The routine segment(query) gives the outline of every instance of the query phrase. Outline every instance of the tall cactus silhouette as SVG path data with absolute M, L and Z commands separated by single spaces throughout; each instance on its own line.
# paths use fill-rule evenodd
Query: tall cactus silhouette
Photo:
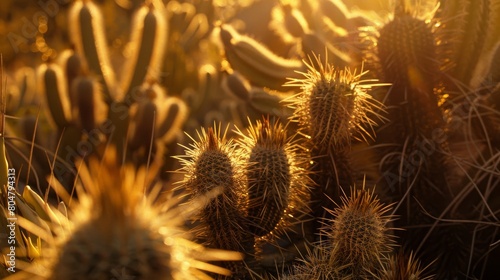
M 431 216 L 438 217 L 445 214 L 449 217 L 455 218 L 462 217 L 457 213 L 446 213 L 445 208 L 453 202 L 453 189 L 448 180 L 446 172 L 450 154 L 446 134 L 447 128 L 441 105 L 443 97 L 439 78 L 442 73 L 437 48 L 437 39 L 430 25 L 412 13 L 405 1 L 399 1 L 396 5 L 394 18 L 380 29 L 377 41 L 377 55 L 380 66 L 380 75 L 384 81 L 393 83 L 383 100 L 388 112 L 389 122 L 377 131 L 377 144 L 381 158 L 380 167 L 393 199 L 401 201 L 396 212 L 403 217 L 396 224 L 404 228 L 410 225 L 435 224 L 429 227 L 419 227 L 401 232 L 404 237 L 404 243 L 408 250 L 416 251 L 422 249 L 427 255 L 424 259 L 431 263 L 431 256 L 437 251 L 443 252 L 453 250 L 453 254 L 448 257 L 442 257 L 435 263 L 435 267 L 449 267 L 442 277 L 449 277 L 457 272 L 457 267 L 465 264 L 466 259 L 465 246 L 467 239 L 463 226 L 450 225 L 442 229 L 435 229 L 436 222 Z M 454 245 L 444 242 L 452 239 Z

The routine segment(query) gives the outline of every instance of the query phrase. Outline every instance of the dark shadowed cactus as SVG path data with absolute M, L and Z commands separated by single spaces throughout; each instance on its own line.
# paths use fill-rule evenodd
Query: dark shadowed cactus
M 411 224 L 412 228 L 400 232 L 405 250 L 414 252 L 427 264 L 431 262 L 431 258 L 438 252 L 451 252 L 448 257 L 439 257 L 434 266 L 440 268 L 441 277 L 451 277 L 458 273 L 458 267 L 464 267 L 466 260 L 466 244 L 470 238 L 460 226 L 451 225 L 441 228 L 436 226 L 439 222 L 429 216 L 439 217 L 446 216 L 452 218 L 460 217 L 459 213 L 447 213 L 446 207 L 453 202 L 453 186 L 449 183 L 446 172 L 450 160 L 444 109 L 440 106 L 444 99 L 442 85 L 440 84 L 442 57 L 438 55 L 438 40 L 431 24 L 415 15 L 405 1 L 398 1 L 393 18 L 380 29 L 377 41 L 377 55 L 380 65 L 379 75 L 383 81 L 393 83 L 383 100 L 387 108 L 389 123 L 377 131 L 377 148 L 380 154 L 380 169 L 394 201 L 401 201 L 395 213 L 402 216 L 396 223 L 399 227 L 405 228 Z
M 70 123 L 72 119 L 71 112 L 71 106 L 67 90 L 64 74 L 61 68 L 57 64 L 51 63 L 42 65 L 39 67 L 38 72 L 40 91 L 44 95 L 46 107 L 51 120 L 58 129 L 62 129 Z
M 73 99 L 74 104 L 73 111 L 73 115 L 81 128 L 88 132 L 93 130 L 104 121 L 107 115 L 108 106 L 105 103 L 100 89 L 101 87 L 98 81 L 90 76 L 83 76 L 73 79 L 70 94 L 74 94 Z

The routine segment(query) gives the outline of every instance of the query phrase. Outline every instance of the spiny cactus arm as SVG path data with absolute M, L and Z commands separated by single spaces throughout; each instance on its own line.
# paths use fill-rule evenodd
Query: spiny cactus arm
M 104 33 L 102 17 L 100 10 L 92 1 L 84 0 L 79 0 L 74 2 L 70 9 L 68 19 L 69 17 L 70 37 L 72 42 L 75 46 L 78 53 L 84 59 L 87 70 L 88 69 L 102 78 L 101 82 L 103 86 L 103 91 L 105 99 L 108 104 L 116 100 L 115 75 L 110 63 L 106 38 Z
M 70 124 L 72 118 L 69 98 L 64 75 L 60 66 L 53 63 L 43 64 L 38 68 L 38 70 L 40 91 L 43 93 L 45 102 L 51 121 L 56 125 L 58 129 L 62 129 Z
M 157 7 L 151 4 L 142 7 L 135 13 L 133 21 L 133 31 L 130 42 L 131 46 L 131 54 L 125 66 L 121 87 L 124 93 L 123 97 L 117 99 L 133 100 L 134 92 L 138 90 L 145 80 L 157 80 L 165 49 L 167 37 L 167 24 L 165 21 L 165 9 L 163 5 Z
M 387 213 L 392 209 L 392 205 L 383 205 L 374 193 L 374 191 L 366 190 L 364 185 L 363 188 L 357 190 L 353 187 L 351 191 L 350 197 L 342 196 L 342 205 L 333 210 L 329 210 L 334 216 L 334 221 L 325 221 L 325 227 L 322 229 L 324 234 L 329 237 L 333 245 L 329 261 L 330 265 L 336 267 L 344 267 L 355 275 L 369 275 L 369 271 L 375 271 L 382 262 L 386 254 L 390 252 L 395 243 L 394 238 L 389 232 L 391 228 L 389 223 L 395 218 Z
M 304 70 L 304 65 L 300 60 L 292 59 L 287 59 L 280 57 L 273 53 L 262 44 L 247 36 L 239 34 L 231 25 L 222 25 L 220 28 L 220 35 L 224 48 L 226 58 L 234 69 L 238 71 L 256 85 L 278 90 L 284 90 L 283 85 L 288 78 L 292 78 L 300 76 L 297 72 Z

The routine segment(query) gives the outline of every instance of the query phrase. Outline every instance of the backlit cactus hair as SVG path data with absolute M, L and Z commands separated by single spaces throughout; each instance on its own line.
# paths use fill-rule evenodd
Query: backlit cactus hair
M 382 264 L 384 259 L 391 251 L 395 243 L 394 239 L 390 232 L 391 228 L 389 223 L 393 220 L 393 216 L 387 213 L 392 209 L 392 205 L 385 205 L 381 203 L 373 191 L 366 190 L 363 186 L 363 189 L 351 189 L 351 195 L 342 197 L 343 205 L 333 210 L 330 210 L 334 217 L 334 221 L 326 222 L 323 228 L 323 233 L 330 238 L 332 244 L 330 260 L 329 261 L 332 266 L 341 268 L 354 276 L 361 277 L 374 273 Z
M 244 173 L 242 171 L 242 155 L 232 140 L 226 138 L 227 128 L 221 136 L 221 128 L 214 127 L 207 130 L 203 129 L 198 134 L 199 141 L 192 138 L 193 142 L 189 147 L 184 146 L 187 155 L 177 157 L 183 166 L 179 172 L 184 173 L 184 178 L 179 187 L 185 189 L 191 194 L 191 200 L 215 192 L 215 197 L 205 204 L 193 218 L 200 223 L 193 230 L 195 234 L 207 247 L 221 249 L 244 252 L 253 251 L 254 238 L 248 229 L 246 218 L 248 203 L 247 193 L 245 189 Z M 247 273 L 243 263 L 229 264 L 231 270 L 239 276 Z
M 391 255 L 395 242 L 391 232 L 391 223 L 394 217 L 388 212 L 392 210 L 392 205 L 383 205 L 375 195 L 373 190 L 367 190 L 364 185 L 361 189 L 351 188 L 351 195 L 343 194 L 342 203 L 333 209 L 327 209 L 332 215 L 333 219 L 324 219 L 321 231 L 321 240 L 313 244 L 308 250 L 307 254 L 299 258 L 299 262 L 293 267 L 292 272 L 283 279 L 364 279 L 374 277 L 374 279 L 383 274 L 390 265 L 386 263 Z
M 204 261 L 229 259 L 236 260 L 241 258 L 240 253 L 206 249 L 202 246 L 186 239 L 189 235 L 182 229 L 182 225 L 196 207 L 179 207 L 179 197 L 164 198 L 158 195 L 161 187 L 153 182 L 158 169 L 152 165 L 150 170 L 143 168 L 136 170 L 131 166 L 119 167 L 116 163 L 116 152 L 112 149 L 108 149 L 102 161 L 91 157 L 88 165 L 80 164 L 79 175 L 81 182 L 77 186 L 80 200 L 71 202 L 68 194 L 63 191 L 63 187 L 52 177 L 50 182 L 70 207 L 67 214 L 46 205 L 46 210 L 53 214 L 51 229 L 45 230 L 26 220 L 20 225 L 43 238 L 46 243 L 41 252 L 42 256 L 21 272 L 13 275 L 11 279 L 94 279 L 111 279 L 123 277 L 133 277 L 133 279 L 211 279 L 205 271 L 230 275 L 228 270 L 206 263 Z M 203 201 L 199 200 L 194 205 Z
M 373 127 L 377 124 L 376 119 L 384 119 L 381 115 L 382 105 L 368 94 L 369 90 L 375 87 L 384 85 L 374 80 L 362 79 L 367 72 L 362 70 L 358 73 L 347 68 L 343 69 L 337 69 L 327 62 L 323 63 L 318 55 L 306 61 L 307 71 L 302 73 L 303 78 L 293 79 L 287 83 L 288 86 L 300 87 L 302 91 L 286 101 L 290 107 L 295 109 L 294 119 L 298 120 L 300 124 L 311 138 L 314 147 L 324 152 L 344 147 L 350 143 L 353 137 L 366 141 L 374 138 Z
M 248 197 L 248 210 L 247 217 L 250 223 L 250 230 L 258 237 L 262 237 L 274 230 L 283 230 L 286 226 L 298 221 L 308 210 L 309 188 L 312 184 L 307 169 L 308 157 L 303 148 L 293 138 L 288 136 L 286 128 L 278 120 L 272 121 L 268 117 L 264 117 L 262 121 L 257 121 L 255 125 L 251 124 L 245 133 L 239 130 L 237 132 L 240 136 L 237 141 L 245 154 L 246 159 L 245 170 L 246 174 Z

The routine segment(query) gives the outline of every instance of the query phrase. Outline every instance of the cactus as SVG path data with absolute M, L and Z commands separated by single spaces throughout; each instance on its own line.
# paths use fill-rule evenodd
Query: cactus
M 115 77 L 109 59 L 108 49 L 104 32 L 102 28 L 102 16 L 98 7 L 91 1 L 76 1 L 69 12 L 70 30 L 70 35 L 79 55 L 85 58 L 85 67 L 102 78 L 101 82 L 103 87 L 103 92 L 106 100 L 109 104 L 115 97 Z
M 313 245 L 309 252 L 285 279 L 364 279 L 368 277 L 381 278 L 387 273 L 385 266 L 390 264 L 389 257 L 395 244 L 394 238 L 391 234 L 390 222 L 395 218 L 387 212 L 391 211 L 392 205 L 383 205 L 375 195 L 373 191 L 366 190 L 364 184 L 362 189 L 351 188 L 351 193 L 342 197 L 342 205 L 326 210 L 333 214 L 333 219 L 325 219 L 321 232 L 322 237 L 329 237 Z
M 156 7 L 152 4 L 142 6 L 136 12 L 133 21 L 134 29 L 131 36 L 131 58 L 125 67 L 121 84 L 121 88 L 124 93 L 124 98 L 129 98 L 145 80 L 155 80 L 158 75 L 160 64 L 163 58 L 167 27 L 164 20 L 163 5 Z M 123 98 L 116 98 L 119 100 Z
M 339 71 L 325 61 L 324 65 L 316 55 L 314 63 L 310 58 L 310 63 L 306 64 L 309 72 L 303 74 L 304 79 L 293 79 L 288 85 L 302 88 L 302 92 L 288 100 L 290 107 L 296 109 L 293 118 L 299 121 L 300 126 L 309 138 L 311 156 L 315 163 L 313 169 L 313 179 L 317 186 L 314 196 L 320 203 L 313 208 L 317 217 L 321 217 L 325 215 L 323 207 L 333 208 L 332 200 L 339 203 L 341 189 L 354 185 L 356 176 L 351 166 L 349 156 L 349 148 L 352 141 L 356 139 L 366 141 L 372 137 L 373 127 L 376 123 L 373 118 L 382 119 L 379 112 L 382 108 L 381 104 L 373 99 L 366 93 L 369 89 L 381 85 L 368 81 L 361 80 L 365 72 L 358 74 L 347 69 Z M 315 69 L 314 64 L 319 65 Z
M 226 57 L 233 67 L 257 85 L 269 87 L 277 90 L 281 89 L 287 78 L 297 77 L 297 71 L 303 71 L 303 65 L 301 61 L 279 57 L 251 38 L 238 34 L 236 30 L 228 25 L 223 25 L 220 30 L 221 39 L 224 45 Z
M 211 192 L 216 192 L 217 196 L 203 207 L 196 218 L 200 223 L 195 235 L 200 236 L 208 247 L 244 252 L 248 253 L 253 247 L 253 237 L 250 233 L 245 219 L 248 206 L 248 201 L 243 183 L 243 175 L 240 170 L 241 156 L 233 147 L 232 140 L 226 141 L 224 132 L 221 137 L 221 129 L 211 128 L 207 131 L 203 130 L 198 135 L 200 140 L 192 144 L 190 149 L 186 147 L 186 157 L 177 157 L 182 161 L 184 177 L 182 187 L 188 190 L 193 195 L 193 199 L 206 195 Z M 239 276 L 246 274 L 245 266 L 240 263 L 233 266 L 234 273 Z M 224 231 L 219 230 L 224 227 Z
M 66 85 L 63 80 L 64 79 L 62 71 L 58 65 L 54 64 L 47 65 L 42 65 L 37 72 L 40 79 L 39 83 L 41 88 L 40 90 L 46 98 L 46 103 L 53 122 L 57 127 L 61 129 L 68 125 L 71 121 L 71 110 L 69 96 L 66 95 L 67 91 Z
M 109 278 L 258 279 L 430 279 L 453 278 L 488 279 L 498 276 L 498 195 L 498 62 L 498 0 L 394 1 L 394 9 L 362 10 L 387 3 L 366 4 L 361 1 L 321 0 L 225 1 L 188 0 L 106 1 L 79 0 L 73 1 L 1 1 L 0 26 L 8 44 L 1 47 L 6 59 L 6 78 L 2 79 L 5 106 L 0 161 L 16 171 L 16 253 L 18 273 L 0 269 L 0 278 L 94 278 L 86 269 Z M 0 228 L 7 228 L 8 207 L 6 186 L 0 188 Z M 376 192 L 355 187 L 361 181 L 378 185 Z M 9 268 L 7 251 L 2 250 L 0 267 Z M 227 128 L 225 132 L 212 128 L 214 123 Z M 8 240 L 0 229 L 0 243 Z
M 337 267 L 342 271 L 346 270 L 355 277 L 365 277 L 371 273 L 375 273 L 383 261 L 383 256 L 391 251 L 394 241 L 388 232 L 390 229 L 389 223 L 393 218 L 386 214 L 391 210 L 391 206 L 383 206 L 373 193 L 366 190 L 356 190 L 352 189 L 349 198 L 343 197 L 343 206 L 333 211 L 334 219 L 332 227 L 324 229 L 325 235 L 330 236 L 332 241 L 331 255 L 329 261 L 333 267 Z
M 307 213 L 308 189 L 311 184 L 306 169 L 307 159 L 305 155 L 301 156 L 300 150 L 295 142 L 287 136 L 285 127 L 277 121 L 273 123 L 265 118 L 247 129 L 248 134 L 238 131 L 241 137 L 238 142 L 247 156 L 247 163 L 245 167 L 247 181 L 248 203 L 247 218 L 250 222 L 249 229 L 256 237 L 263 237 L 276 230 L 282 230 L 302 213 Z
M 204 271 L 229 275 L 229 271 L 203 262 L 214 258 L 218 260 L 236 260 L 242 257 L 238 254 L 206 249 L 185 239 L 186 235 L 180 227 L 184 218 L 189 216 L 196 207 L 179 208 L 176 202 L 178 198 L 173 197 L 166 206 L 153 202 L 161 198 L 154 195 L 161 186 L 152 182 L 155 176 L 147 173 L 145 169 L 134 171 L 132 166 L 117 167 L 116 162 L 116 153 L 111 147 L 105 154 L 103 163 L 94 158 L 90 160 L 88 168 L 84 164 L 80 170 L 81 185 L 76 186 L 80 194 L 78 203 L 73 203 L 67 216 L 50 206 L 37 195 L 28 188 L 23 196 L 33 209 L 34 218 L 29 219 L 38 226 L 25 222 L 20 225 L 39 235 L 44 239 L 42 249 L 46 252 L 40 259 L 21 273 L 21 277 L 38 277 L 42 279 L 92 279 L 113 278 L 119 275 L 144 279 L 191 279 L 197 277 L 209 277 Z M 65 200 L 71 197 L 57 186 L 57 182 L 53 181 L 54 186 Z M 154 191 L 151 196 L 144 196 L 145 187 Z M 159 167 L 155 164 L 150 171 L 155 172 Z M 42 227 L 41 221 L 45 221 L 50 227 Z M 25 203 L 19 199 L 19 206 L 24 208 Z M 91 174 L 98 175 L 94 179 Z

